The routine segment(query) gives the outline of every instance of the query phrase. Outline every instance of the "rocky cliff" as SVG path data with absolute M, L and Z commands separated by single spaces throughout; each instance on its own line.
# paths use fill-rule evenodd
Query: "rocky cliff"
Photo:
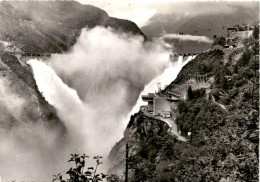
M 49 130 L 56 132 L 57 136 L 61 136 L 66 133 L 65 127 L 58 117 L 55 108 L 47 103 L 47 102 L 42 96 L 37 87 L 31 71 L 29 66 L 19 60 L 16 56 L 8 54 L 2 54 L 0 57 L 0 71 L 1 77 L 0 76 L 1 85 L 1 100 L 0 98 L 1 105 L 0 109 L 1 115 L 0 119 L 1 121 L 1 131 L 7 132 L 22 123 L 30 125 L 30 124 L 39 124 L 45 126 Z
M 142 146 L 145 139 L 149 139 L 147 138 L 153 136 L 163 137 L 168 131 L 169 127 L 165 122 L 155 119 L 148 117 L 141 112 L 138 112 L 132 116 L 126 129 L 125 128 L 124 136 L 112 149 L 109 154 L 108 160 L 110 165 L 109 173 L 118 175 L 122 178 L 124 177 L 123 175 L 125 171 L 125 159 L 126 145 L 128 142 L 129 148 L 129 156 L 133 156 L 137 154 Z M 149 141 L 152 142 L 152 140 Z

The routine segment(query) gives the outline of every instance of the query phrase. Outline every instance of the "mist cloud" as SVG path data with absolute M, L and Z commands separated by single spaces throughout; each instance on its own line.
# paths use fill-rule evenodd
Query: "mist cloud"
M 213 43 L 213 41 L 207 37 L 205 36 L 197 36 L 191 35 L 185 34 L 187 35 L 171 34 L 167 34 L 162 37 L 160 38 L 167 41 L 168 40 L 173 40 L 188 41 L 193 41 L 202 42 L 209 43 Z
M 25 91 L 23 96 L 19 95 L 12 84 L 12 79 L 11 81 L 8 75 L 4 77 L 0 77 L 0 110 L 1 116 L 0 121 L 1 125 L 0 130 L 0 152 L 1 150 L 0 175 L 3 180 L 29 180 L 29 178 L 32 180 L 46 179 L 46 174 L 52 174 L 56 172 L 57 168 L 59 168 L 59 156 L 61 153 L 58 148 L 56 131 L 49 131 L 44 126 L 38 111 L 37 101 L 33 98 L 30 99 Z M 16 86 L 23 83 L 16 80 Z M 50 175 L 47 179 L 51 177 Z M 45 165 L 48 164 L 48 167 Z
M 82 102 L 82 107 L 75 112 L 75 108 L 74 104 L 70 104 L 64 105 L 57 110 L 60 111 L 62 119 L 67 120 L 68 123 L 75 122 L 83 126 L 77 129 L 87 131 L 82 133 L 85 137 L 86 142 L 93 152 L 107 154 L 114 143 L 122 137 L 124 128 L 127 124 L 128 120 L 122 123 L 123 118 L 129 113 L 131 109 L 145 85 L 158 75 L 162 73 L 165 68 L 169 66 L 169 53 L 160 46 L 153 43 L 144 43 L 142 36 L 135 36 L 127 34 L 117 33 L 108 28 L 97 27 L 91 30 L 83 29 L 79 38 L 69 53 L 61 55 L 53 55 L 49 61 L 49 64 L 68 86 L 76 90 Z M 66 99 L 62 95 L 56 99 Z M 69 119 L 72 114 L 76 117 Z M 57 100 L 54 105 L 58 102 Z
M 14 118 L 19 120 L 21 116 L 22 109 L 26 101 L 23 99 L 19 97 L 11 92 L 7 81 L 1 78 L 0 79 L 0 101 L 2 106 L 5 107 L 8 112 L 10 112 L 11 115 L 15 117 Z
M 136 23 L 140 27 L 144 26 L 148 24 L 150 19 L 155 15 L 162 14 L 172 14 L 175 18 L 179 16 L 188 16 L 203 15 L 224 13 L 225 14 L 231 14 L 235 11 L 238 6 L 251 7 L 256 6 L 256 2 L 250 2 L 250 3 L 246 0 L 241 1 L 231 0 L 227 2 L 222 1 L 216 2 L 218 1 L 196 1 L 192 2 L 190 1 L 168 0 L 77 0 L 83 4 L 90 4 L 98 7 L 105 10 L 110 16 L 130 20 Z
M 118 33 L 109 28 L 97 27 L 91 30 L 83 29 L 76 43 L 67 54 L 53 55 L 48 62 L 48 66 L 44 63 L 34 60 L 28 62 L 33 69 L 35 80 L 40 91 L 49 103 L 51 103 L 57 109 L 59 117 L 63 120 L 68 131 L 69 141 L 66 152 L 70 153 L 77 152 L 81 153 L 85 152 L 90 155 L 102 155 L 106 156 L 115 142 L 121 139 L 124 130 L 130 118 L 126 117 L 136 102 L 140 93 L 146 84 L 150 82 L 153 78 L 159 75 L 171 64 L 169 58 L 169 52 L 156 43 L 144 43 L 143 37 L 130 34 Z
M 49 61 L 43 63 L 38 60 L 31 60 L 27 63 L 31 66 L 39 90 L 48 102 L 56 108 L 59 117 L 64 123 L 67 133 L 66 137 L 59 135 L 59 131 L 45 127 L 43 119 L 39 110 L 39 104 L 32 90 L 26 87 L 22 81 L 14 79 L 16 87 L 9 85 L 8 77 L 0 77 L 0 109 L 5 115 L 1 124 L 15 124 L 4 128 L 0 128 L 0 149 L 1 153 L 0 174 L 3 180 L 49 180 L 53 174 L 67 170 L 69 165 L 66 161 L 70 153 L 86 153 L 91 156 L 98 155 L 106 156 L 114 144 L 123 137 L 123 132 L 129 120 L 128 115 L 135 104 L 141 91 L 147 83 L 160 74 L 171 64 L 169 60 L 169 52 L 156 43 L 144 43 L 143 37 L 130 34 L 118 33 L 108 28 L 97 27 L 91 30 L 83 29 L 76 43 L 68 53 L 52 56 Z M 25 89 L 17 94 L 16 86 L 20 87 Z

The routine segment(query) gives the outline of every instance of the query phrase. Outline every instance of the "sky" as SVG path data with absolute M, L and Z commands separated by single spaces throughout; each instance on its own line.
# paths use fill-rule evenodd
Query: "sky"
M 139 27 L 145 26 L 145 25 L 149 24 L 149 19 L 158 13 L 170 13 L 174 11 L 174 12 L 183 11 L 184 9 L 188 11 L 192 11 L 193 7 L 191 5 L 188 9 L 187 4 L 185 6 L 185 2 L 189 2 L 190 1 L 185 0 L 180 1 L 176 0 L 78 0 L 80 3 L 85 4 L 89 4 L 100 8 L 106 11 L 109 15 L 110 16 L 123 19 L 127 19 L 132 21 L 136 23 Z M 230 0 L 227 2 L 233 2 L 236 0 Z M 214 7 L 213 10 L 211 7 L 210 11 L 214 11 Z M 215 1 L 206 1 L 209 2 L 217 2 Z M 199 2 L 203 1 L 205 0 L 199 0 L 201 1 Z M 248 1 L 246 0 L 241 0 L 244 1 Z
M 151 17 L 157 13 L 158 9 L 157 7 L 156 9 L 156 4 L 160 4 L 156 1 L 150 0 L 149 5 L 147 0 L 140 1 L 134 0 L 78 0 L 80 3 L 85 4 L 90 4 L 98 7 L 105 10 L 109 15 L 115 17 L 123 19 L 127 19 L 135 22 L 139 27 L 142 26 L 146 25 L 148 21 Z

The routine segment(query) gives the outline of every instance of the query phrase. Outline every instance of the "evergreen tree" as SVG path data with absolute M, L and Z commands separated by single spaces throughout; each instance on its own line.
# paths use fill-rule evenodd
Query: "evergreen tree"
M 233 67 L 233 72 L 234 74 L 238 74 L 238 65 L 236 63 Z
M 228 68 L 226 64 L 223 68 L 222 73 L 224 76 L 227 75 L 231 75 L 231 73 Z
M 194 95 L 191 87 L 190 85 L 187 91 L 187 95 L 189 100 L 193 99 Z
M 217 68 L 215 71 L 215 82 L 217 85 L 220 84 L 220 72 Z
M 222 89 L 227 90 L 228 88 L 228 82 L 227 78 L 223 75 L 221 81 L 221 85 Z
M 250 59 L 251 59 L 251 52 L 248 50 L 246 50 L 238 61 L 238 62 L 240 66 L 244 66 L 244 67 L 248 64 Z
M 259 28 L 256 26 L 254 26 L 253 33 L 253 37 L 255 40 L 259 39 Z

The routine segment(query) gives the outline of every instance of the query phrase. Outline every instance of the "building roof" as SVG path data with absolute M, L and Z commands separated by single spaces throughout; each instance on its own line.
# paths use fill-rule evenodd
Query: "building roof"
M 237 28 L 233 27 L 229 27 L 231 28 L 227 28 L 227 30 L 237 30 Z
M 223 47 L 228 48 L 229 48 L 229 45 L 227 44 Z
M 155 96 L 155 94 L 153 93 L 148 93 L 148 95 L 143 95 L 141 96 L 143 101 L 149 102 L 153 101 L 153 99 Z

